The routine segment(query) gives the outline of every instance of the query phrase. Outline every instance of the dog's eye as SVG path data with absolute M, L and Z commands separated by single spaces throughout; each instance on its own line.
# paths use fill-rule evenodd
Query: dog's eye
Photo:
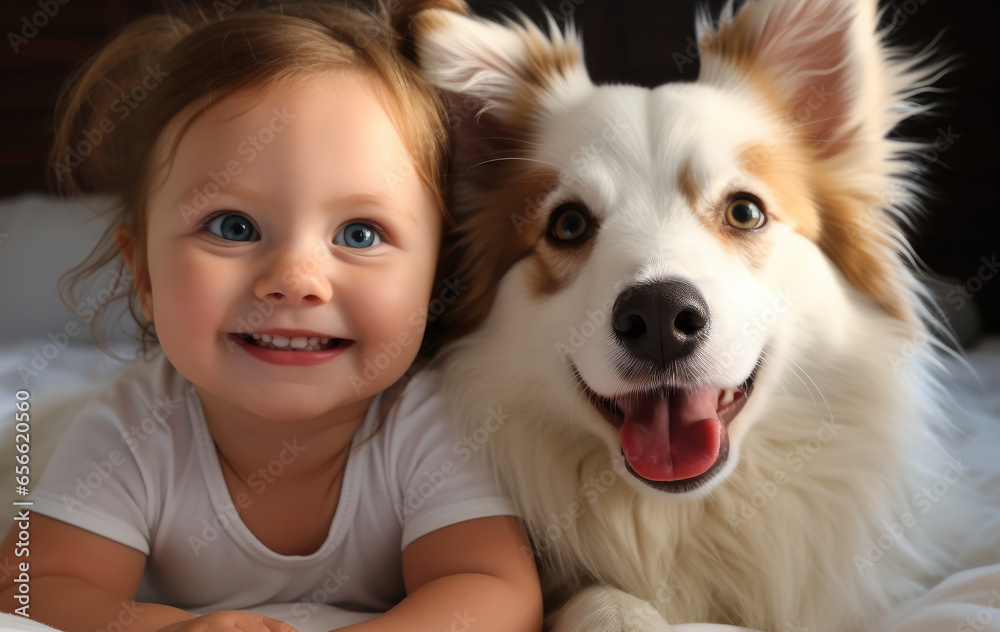
M 765 224 L 766 220 L 766 216 L 755 201 L 744 198 L 739 198 L 732 201 L 729 205 L 726 212 L 726 221 L 733 227 L 743 230 L 751 230 L 759 228 Z
M 566 204 L 559 207 L 553 212 L 550 224 L 550 233 L 557 240 L 566 242 L 576 240 L 587 232 L 588 224 L 588 217 L 576 205 Z

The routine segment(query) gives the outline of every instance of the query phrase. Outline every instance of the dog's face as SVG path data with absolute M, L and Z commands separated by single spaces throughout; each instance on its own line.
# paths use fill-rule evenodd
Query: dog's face
M 669 492 L 704 491 L 735 464 L 741 436 L 751 419 L 741 416 L 777 317 L 763 323 L 760 315 L 787 299 L 791 286 L 774 267 L 794 250 L 809 252 L 808 243 L 796 230 L 796 218 L 779 203 L 774 185 L 754 171 L 748 149 L 774 133 L 752 104 L 711 87 L 666 85 L 652 91 L 628 87 L 603 87 L 538 127 L 536 159 L 560 165 L 559 177 L 537 205 L 546 211 L 532 225 L 534 248 L 511 273 L 508 281 L 539 301 L 524 326 L 542 327 L 552 335 L 547 371 L 575 377 L 577 397 L 585 397 L 600 415 L 582 416 L 642 485 Z
M 666 85 L 653 89 L 592 85 L 581 65 L 578 44 L 557 35 L 549 39 L 531 27 L 500 26 L 445 12 L 430 12 L 418 23 L 420 62 L 434 82 L 457 97 L 460 113 L 473 114 L 459 121 L 455 208 L 462 236 L 451 259 L 474 289 L 459 310 L 514 357 L 526 389 L 544 385 L 552 398 L 580 403 L 576 415 L 552 415 L 551 420 L 600 437 L 635 487 L 654 493 L 704 495 L 731 474 L 751 427 L 775 413 L 762 395 L 780 392 L 789 364 L 822 359 L 805 357 L 851 335 L 854 302 L 903 322 L 913 318 L 905 301 L 888 221 L 873 210 L 893 202 L 894 148 L 883 136 L 895 121 L 888 109 L 902 76 L 873 44 L 874 8 L 846 0 L 752 3 L 714 30 L 702 25 L 702 70 L 699 83 Z

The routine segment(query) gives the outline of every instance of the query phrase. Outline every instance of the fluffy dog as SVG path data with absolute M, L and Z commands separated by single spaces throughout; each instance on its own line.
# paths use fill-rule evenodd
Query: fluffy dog
M 665 630 L 669 624 L 696 621 L 730 623 L 773 632 L 883 630 L 891 611 L 951 569 L 949 545 L 970 519 L 960 483 L 965 469 L 943 446 L 948 414 L 936 369 L 934 329 L 902 230 L 915 208 L 913 145 L 888 136 L 898 123 L 925 108 L 914 102 L 942 69 L 926 55 L 894 50 L 882 42 L 875 0 L 753 0 L 698 23 L 699 80 L 656 87 L 596 86 L 588 79 L 578 38 L 551 26 L 548 34 L 525 20 L 500 24 L 445 10 L 424 11 L 413 22 L 416 50 L 425 75 L 453 100 L 457 147 L 452 209 L 460 223 L 446 260 L 467 286 L 447 316 L 447 326 L 472 333 L 443 350 L 442 359 L 465 433 L 506 479 L 531 531 L 557 630 Z

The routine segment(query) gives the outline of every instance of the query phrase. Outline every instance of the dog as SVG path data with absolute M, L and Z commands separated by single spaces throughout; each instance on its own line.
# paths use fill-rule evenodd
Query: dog
M 697 23 L 700 69 L 697 81 L 649 88 L 593 84 L 585 69 L 580 41 L 573 28 L 544 30 L 524 18 L 500 23 L 467 15 L 462 5 L 419 12 L 411 30 L 421 72 L 449 98 L 456 128 L 451 207 L 457 223 L 442 261 L 460 274 L 464 289 L 440 321 L 465 336 L 445 346 L 438 356 L 463 432 L 506 482 L 528 526 L 555 631 L 668 630 L 672 623 L 715 622 L 774 632 L 796 629 L 826 632 L 884 630 L 899 607 L 953 570 L 954 548 L 976 505 L 962 488 L 963 466 L 948 448 L 954 419 L 937 365 L 946 347 L 904 235 L 920 194 L 913 155 L 921 147 L 889 135 L 900 122 L 928 108 L 919 102 L 943 67 L 930 52 L 897 51 L 882 40 L 876 0 L 750 0 Z M 943 481 L 949 493 L 925 495 L 929 483 Z

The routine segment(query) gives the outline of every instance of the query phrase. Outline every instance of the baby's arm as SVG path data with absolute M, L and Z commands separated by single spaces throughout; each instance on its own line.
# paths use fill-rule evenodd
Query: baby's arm
M 32 514 L 30 526 L 31 547 L 29 558 L 15 558 L 16 530 L 12 528 L 0 545 L 0 559 L 12 560 L 15 565 L 22 561 L 30 563 L 30 618 L 69 632 L 112 629 L 114 623 L 131 632 L 156 632 L 171 624 L 202 619 L 182 610 L 164 605 L 143 603 L 136 604 L 133 600 L 141 579 L 146 559 L 142 552 L 85 530 L 39 514 Z M 0 581 L 0 611 L 13 613 L 20 604 L 14 600 L 18 589 L 14 582 L 17 572 Z M 257 628 L 243 627 L 264 632 L 294 632 L 291 627 L 276 621 L 244 613 L 232 613 L 262 621 Z
M 399 604 L 386 613 L 368 621 L 341 629 L 341 632 L 381 632 L 385 631 L 428 632 L 474 629 L 478 632 L 538 632 L 542 625 L 542 602 L 539 580 L 529 546 L 518 519 L 506 515 L 465 521 L 432 532 L 416 540 L 405 549 L 403 555 L 403 572 L 408 596 Z
M 134 630 L 159 630 L 163 625 L 192 617 L 180 610 L 159 605 L 143 604 L 130 608 L 145 566 L 145 555 L 140 551 L 60 521 L 33 513 L 30 525 L 30 597 L 29 613 L 31 618 L 68 631 L 104 629 L 113 621 L 130 616 L 133 611 L 138 613 Z M 10 612 L 19 605 L 13 600 L 16 590 L 12 576 L 0 583 L 0 609 Z M 14 561 L 15 530 L 11 529 L 0 548 L 0 555 Z

